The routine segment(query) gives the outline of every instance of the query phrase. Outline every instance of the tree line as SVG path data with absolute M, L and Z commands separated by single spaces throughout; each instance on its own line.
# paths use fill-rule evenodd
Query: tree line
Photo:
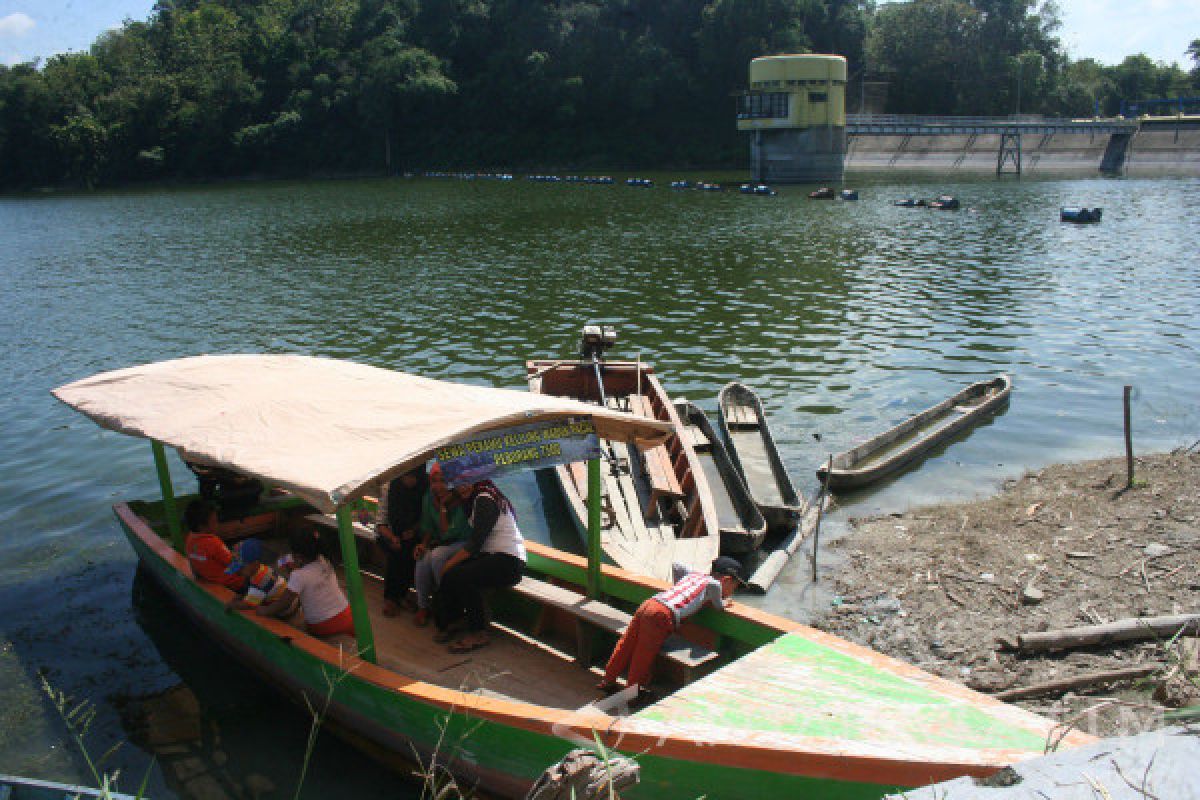
M 159 0 L 147 20 L 132 20 L 100 36 L 88 50 L 0 68 L 0 186 L 21 187 L 66 183 L 90 186 L 139 180 L 403 170 L 425 165 L 487 167 L 560 164 L 576 167 L 739 165 L 746 155 L 734 125 L 734 96 L 745 88 L 749 60 L 774 53 L 833 52 L 848 58 L 852 98 L 855 80 L 888 83 L 887 110 L 898 113 L 993 114 L 1020 111 L 1090 115 L 1098 104 L 1111 114 L 1122 99 L 1165 95 L 1200 85 L 1200 76 L 1135 55 L 1114 67 L 1065 58 L 1053 6 L 1032 0 L 919 0 L 875 6 L 873 0 Z M 1200 60 L 1200 39 L 1189 54 Z

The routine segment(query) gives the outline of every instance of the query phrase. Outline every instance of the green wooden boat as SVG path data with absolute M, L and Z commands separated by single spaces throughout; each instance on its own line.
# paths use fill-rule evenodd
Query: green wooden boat
M 643 781 L 626 797 L 806 798 L 878 798 L 890 791 L 966 775 L 984 776 L 1016 761 L 1042 754 L 1052 723 L 835 637 L 737 603 L 726 612 L 704 611 L 688 622 L 658 659 L 660 701 L 633 713 L 593 705 L 594 670 L 635 605 L 666 584 L 599 564 L 599 507 L 591 509 L 588 559 L 530 543 L 527 576 L 517 587 L 493 596 L 493 645 L 465 656 L 448 654 L 405 617 L 383 618 L 380 582 L 360 558 L 353 511 L 376 483 L 430 458 L 438 448 L 522 422 L 577 416 L 575 402 L 520 392 L 448 384 L 351 363 L 307 357 L 242 355 L 187 358 L 107 373 L 55 389 L 56 396 L 106 428 L 150 439 L 164 494 L 160 500 L 117 503 L 115 513 L 145 568 L 211 637 L 294 700 L 330 697 L 329 714 L 336 727 L 377 755 L 437 761 L 492 794 L 519 798 L 543 770 L 575 746 L 595 743 L 638 758 Z M 178 506 L 166 466 L 165 446 L 175 447 L 182 456 L 258 478 L 274 487 L 253 510 L 222 525 L 227 539 L 256 535 L 273 547 L 287 530 L 320 513 L 336 515 L 341 566 L 355 619 L 356 641 L 323 641 L 284 621 L 224 610 L 229 590 L 196 580 L 180 550 Z M 600 437 L 650 440 L 667 435 L 665 423 L 586 405 Z M 1092 738 L 1078 732 L 1065 736 L 1064 747 L 1090 742 Z M 599 487 L 599 463 L 591 461 L 588 478 Z

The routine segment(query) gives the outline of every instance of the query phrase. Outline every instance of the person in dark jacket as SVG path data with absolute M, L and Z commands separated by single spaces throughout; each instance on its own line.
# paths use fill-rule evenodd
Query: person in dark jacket
M 394 617 L 402 606 L 410 604 L 409 591 L 414 585 L 414 549 L 420 540 L 418 531 L 423 501 L 429 485 L 425 465 L 421 466 L 395 477 L 388 485 L 381 502 L 379 514 L 381 520 L 376 529 L 387 560 L 385 573 L 383 614 Z

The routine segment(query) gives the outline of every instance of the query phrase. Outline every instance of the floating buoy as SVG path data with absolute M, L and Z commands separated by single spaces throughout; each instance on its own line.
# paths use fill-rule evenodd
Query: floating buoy
M 1090 209 L 1083 207 L 1064 207 L 1060 209 L 1060 221 L 1082 224 L 1101 222 L 1102 208 L 1097 207 Z

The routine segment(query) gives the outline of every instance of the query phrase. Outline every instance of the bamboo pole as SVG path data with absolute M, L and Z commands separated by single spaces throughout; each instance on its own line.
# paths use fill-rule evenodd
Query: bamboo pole
M 1123 395 L 1124 417 L 1124 429 L 1127 465 L 1127 488 L 1133 488 L 1134 482 L 1134 466 L 1131 425 L 1131 412 L 1130 405 L 1132 386 L 1125 384 Z
M 829 454 L 825 476 L 817 502 L 817 518 L 814 532 L 812 556 L 812 574 L 811 579 L 814 584 L 818 581 L 818 561 L 819 535 L 828 488 L 828 484 L 831 476 L 833 455 Z
M 362 576 L 359 568 L 356 539 L 354 534 L 352 511 L 348 505 L 343 505 L 337 509 L 338 530 L 346 583 L 354 624 L 358 655 L 364 660 L 372 663 L 376 663 L 376 652 L 364 589 Z
M 589 597 L 595 599 L 600 597 L 601 589 L 601 501 L 601 464 L 599 459 L 589 459 L 588 464 L 588 490 L 587 499 L 588 503 L 587 576 L 587 591 Z
M 184 552 L 184 542 L 169 470 L 164 448 L 161 442 L 152 439 L 152 449 L 161 492 L 168 531 L 173 548 L 178 552 Z

